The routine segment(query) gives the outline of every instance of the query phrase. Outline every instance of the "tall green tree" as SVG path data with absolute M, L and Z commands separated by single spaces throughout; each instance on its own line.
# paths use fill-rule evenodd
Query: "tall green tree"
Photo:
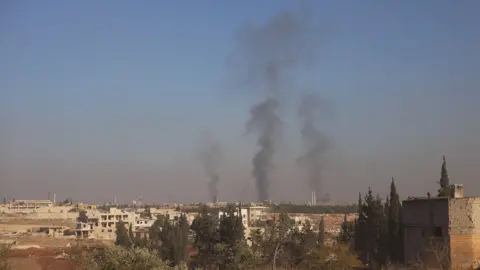
M 354 222 L 351 222 L 347 220 L 347 214 L 344 214 L 344 219 L 341 225 L 341 230 L 337 239 L 338 243 L 344 244 L 351 245 L 354 240 L 355 234 L 355 226 Z
M 319 225 L 319 229 L 317 237 L 317 241 L 319 246 L 323 247 L 325 244 L 325 227 L 324 218 L 322 215 Z
M 151 210 L 149 205 L 146 205 L 144 211 L 139 215 L 143 218 L 147 218 L 148 219 L 152 218 Z
M 370 187 L 363 200 L 361 210 L 359 210 L 359 215 L 355 232 L 356 250 L 361 260 L 370 263 L 374 269 L 379 268 L 386 263 L 388 256 L 388 220 L 386 214 L 386 208 L 382 200 L 379 196 L 374 196 Z
M 358 205 L 358 216 L 355 222 L 354 241 L 354 249 L 359 256 L 360 260 L 367 262 L 367 220 L 366 216 L 364 212 L 365 204 L 361 197 L 363 196 L 359 192 Z
M 127 247 L 127 248 L 132 246 L 132 239 L 130 239 L 129 234 L 127 231 L 126 226 L 126 225 L 121 219 L 116 225 L 116 239 L 115 244 L 120 246 Z
M 222 258 L 219 263 L 219 269 L 240 269 L 239 266 L 244 265 L 242 256 L 244 253 L 246 245 L 244 234 L 244 229 L 240 205 L 238 208 L 234 205 L 227 205 L 226 210 L 220 218 L 219 225 L 219 235 L 220 241 L 217 247 L 222 254 Z
M 163 260 L 168 261 L 171 267 L 174 267 L 182 264 L 188 260 L 188 253 L 187 249 L 188 243 L 188 236 L 189 230 L 188 221 L 185 215 L 182 214 L 178 220 L 171 221 L 168 215 L 164 216 L 162 215 L 158 216 L 156 220 L 150 229 L 150 248 L 157 250 Z
M 401 214 L 402 206 L 397 192 L 394 178 L 392 178 L 390 189 L 389 199 L 388 204 L 388 234 L 389 256 L 390 260 L 394 263 L 400 263 L 403 259 L 403 237 L 401 225 Z
M 439 181 L 438 182 L 440 186 L 439 190 L 438 191 L 438 195 L 439 197 L 450 196 L 450 183 L 446 165 L 446 159 L 444 155 L 443 157 L 443 161 L 441 169 L 441 177 Z
M 177 260 L 177 264 L 180 264 L 181 262 L 185 262 L 187 261 L 189 256 L 188 251 L 188 243 L 189 227 L 189 223 L 187 218 L 185 214 L 182 214 L 176 224 L 177 235 L 175 241 L 175 251 Z
M 195 237 L 194 246 L 198 252 L 194 258 L 195 264 L 199 267 L 203 269 L 215 269 L 218 267 L 218 263 L 221 258 L 217 248 L 217 244 L 219 244 L 220 240 L 218 226 L 218 222 L 217 217 L 213 216 L 208 210 L 207 206 L 203 206 L 200 214 L 196 217 L 192 223 L 191 228 L 195 233 Z

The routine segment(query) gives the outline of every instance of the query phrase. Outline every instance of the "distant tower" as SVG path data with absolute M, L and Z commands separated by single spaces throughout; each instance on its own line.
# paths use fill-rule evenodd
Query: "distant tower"
M 214 199 L 213 203 L 218 203 L 218 196 L 215 196 Z
M 115 195 L 114 197 L 114 205 L 118 204 L 117 203 L 117 200 Z
M 53 196 L 53 205 L 56 205 L 56 193 L 54 193 Z
M 316 193 L 314 189 L 311 193 L 311 205 L 314 206 L 316 205 Z

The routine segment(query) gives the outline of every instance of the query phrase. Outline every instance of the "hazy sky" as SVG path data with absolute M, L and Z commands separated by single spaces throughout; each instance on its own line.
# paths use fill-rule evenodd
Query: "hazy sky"
M 59 200 L 71 195 L 76 200 L 111 201 L 115 195 L 120 202 L 129 202 L 142 192 L 146 202 L 178 201 L 185 202 L 208 199 L 208 180 L 196 155 L 203 134 L 208 133 L 222 144 L 223 154 L 219 192 L 220 200 L 255 199 L 254 181 L 250 175 L 252 156 L 255 150 L 255 137 L 244 136 L 249 107 L 258 99 L 233 87 L 230 79 L 232 70 L 227 67 L 227 58 L 235 47 L 235 31 L 247 23 L 261 25 L 281 11 L 298 11 L 298 1 L 213 1 L 118 1 L 4 1 L 0 2 L 0 194 L 10 199 L 47 198 L 47 191 L 56 192 Z M 437 191 L 442 155 L 446 153 L 451 182 L 465 184 L 468 195 L 479 195 L 478 168 L 480 164 L 480 22 L 478 1 L 375 1 L 353 1 L 314 1 L 308 6 L 315 16 L 315 22 L 326 29 L 318 65 L 298 78 L 302 85 L 331 101 L 333 111 L 321 129 L 332 138 L 333 146 L 325 156 L 323 179 L 326 189 L 336 201 L 356 201 L 358 191 L 365 192 L 370 184 L 375 192 L 386 194 L 391 177 L 395 176 L 401 197 Z M 281 146 L 275 157 L 275 176 L 270 194 L 274 200 L 305 202 L 310 198 L 306 181 L 294 161 L 303 152 L 296 110 L 299 98 L 298 91 L 291 91 L 281 111 L 284 122 Z

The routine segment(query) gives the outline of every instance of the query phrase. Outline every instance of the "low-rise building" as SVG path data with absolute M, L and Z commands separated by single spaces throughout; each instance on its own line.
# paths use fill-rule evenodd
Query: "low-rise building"
M 15 201 L 10 201 L 8 204 L 8 209 L 35 209 L 43 207 L 51 207 L 53 206 L 53 202 L 49 200 L 13 200 Z
M 439 197 L 413 198 L 403 201 L 402 216 L 402 223 L 404 238 L 404 259 L 406 263 L 414 263 L 420 261 L 423 265 L 433 267 L 438 267 L 439 262 L 453 266 L 457 269 L 468 269 L 474 264 L 480 260 L 480 197 L 463 197 L 463 186 L 459 185 L 451 185 L 451 197 Z
M 128 229 L 130 225 L 135 226 L 138 215 L 132 212 L 129 212 L 116 208 L 111 207 L 108 212 L 101 212 L 97 210 L 87 210 L 86 214 L 88 218 L 88 222 L 77 222 L 76 233 L 77 237 L 82 238 L 92 238 L 101 239 L 112 240 L 116 238 L 115 232 L 117 224 L 121 221 L 125 224 L 126 228 Z

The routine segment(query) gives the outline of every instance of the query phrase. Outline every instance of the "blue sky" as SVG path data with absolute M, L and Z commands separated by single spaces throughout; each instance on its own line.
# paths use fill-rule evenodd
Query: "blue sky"
M 69 173 L 51 174 L 52 169 L 61 171 L 67 167 L 116 164 L 122 169 L 128 163 L 132 177 L 142 180 L 142 168 L 194 166 L 196 161 L 191 157 L 202 133 L 208 132 L 224 144 L 233 157 L 229 168 L 243 162 L 247 171 L 255 140 L 242 136 L 249 107 L 257 100 L 250 93 L 229 89 L 228 79 L 232 72 L 227 68 L 226 59 L 235 47 L 234 32 L 245 23 L 264 24 L 279 11 L 298 11 L 298 1 L 103 1 L 77 2 L 56 1 L 1 1 L 0 6 L 0 126 L 2 131 L 0 143 L 4 191 L 19 196 L 32 196 L 23 187 L 46 180 L 41 190 L 45 193 L 59 181 L 63 192 L 87 199 L 100 199 L 100 194 L 88 196 L 66 184 Z M 328 175 L 347 185 L 360 165 L 355 163 L 354 157 L 393 161 L 405 156 L 421 156 L 417 163 L 426 166 L 440 166 L 441 153 L 451 152 L 453 166 L 464 179 L 480 160 L 480 148 L 474 144 L 480 133 L 479 113 L 480 30 L 479 1 L 406 1 L 390 2 L 372 1 L 313 1 L 307 5 L 315 16 L 315 22 L 327 28 L 319 60 L 314 69 L 303 72 L 299 79 L 304 85 L 332 101 L 334 114 L 323 127 L 334 140 L 331 163 L 341 163 L 356 169 L 339 177 L 334 165 Z M 282 111 L 285 124 L 284 148 L 295 154 L 284 158 L 286 163 L 301 151 L 295 104 L 298 92 L 294 88 Z M 438 171 L 426 173 L 424 189 L 434 187 Z M 202 186 L 204 180 L 191 180 L 193 173 L 182 177 L 185 185 Z M 349 197 L 353 193 L 340 191 L 331 183 L 328 188 L 340 197 Z M 92 173 L 89 177 L 92 183 L 106 181 L 101 174 Z M 365 179 L 357 186 L 363 189 L 366 183 L 384 181 Z M 286 190 L 277 194 L 289 194 Z

